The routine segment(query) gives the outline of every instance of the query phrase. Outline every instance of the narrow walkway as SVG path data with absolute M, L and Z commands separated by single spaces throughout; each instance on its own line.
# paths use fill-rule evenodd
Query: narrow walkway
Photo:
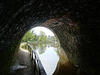
M 22 49 L 18 51 L 17 60 L 14 66 L 13 67 L 14 72 L 13 70 L 10 75 L 37 75 L 36 72 L 36 68 L 34 72 L 34 64 L 32 63 L 30 55 L 28 51 L 23 49 Z

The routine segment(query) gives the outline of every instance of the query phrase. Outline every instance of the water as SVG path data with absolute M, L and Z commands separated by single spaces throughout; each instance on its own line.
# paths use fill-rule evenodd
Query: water
M 51 75 L 55 72 L 59 59 L 59 55 L 57 53 L 57 47 L 51 47 L 53 46 L 49 44 L 45 45 L 47 44 L 37 44 L 39 45 L 35 47 L 37 48 L 33 48 L 37 50 L 36 51 L 38 55 L 45 70 L 47 74 L 47 75 Z
M 48 75 L 52 75 L 56 69 L 57 63 L 59 60 L 59 58 L 56 52 L 53 50 L 55 48 L 51 47 L 49 48 L 47 47 L 45 52 L 41 54 L 40 55 L 37 49 L 36 53 L 37 52 L 42 63 L 47 74 Z
M 69 62 L 67 57 L 64 51 L 64 50 L 52 43 L 50 44 L 31 44 L 34 50 L 36 50 L 36 51 L 38 55 L 45 70 L 47 74 L 48 75 L 63 75 L 61 74 L 66 75 L 90 75 L 88 74 L 82 70 L 80 70 L 80 69 Z

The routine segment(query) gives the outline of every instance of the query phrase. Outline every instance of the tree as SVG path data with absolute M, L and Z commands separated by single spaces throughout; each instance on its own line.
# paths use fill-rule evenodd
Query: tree
M 47 41 L 47 37 L 43 31 L 40 31 L 40 32 L 39 36 L 38 41 L 42 42 L 46 42 Z
M 22 40 L 23 42 L 34 41 L 35 35 L 34 36 L 33 31 L 32 33 L 30 29 L 25 35 Z

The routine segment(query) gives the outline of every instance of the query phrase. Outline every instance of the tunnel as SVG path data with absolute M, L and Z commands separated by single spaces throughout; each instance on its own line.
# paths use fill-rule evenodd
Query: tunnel
M 57 36 L 59 40 L 61 46 L 64 50 L 68 58 L 71 63 L 77 66 L 81 69 L 91 74 L 92 75 L 100 75 L 99 68 L 100 70 L 100 49 L 100 40 L 99 42 L 100 36 L 100 11 L 99 4 L 100 6 L 100 1 L 88 0 L 4 0 L 0 1 L 0 75 L 6 75 L 9 71 L 10 67 L 14 61 L 14 58 L 17 51 L 19 47 L 21 40 L 27 31 L 37 26 L 43 26 L 48 28 L 52 30 Z

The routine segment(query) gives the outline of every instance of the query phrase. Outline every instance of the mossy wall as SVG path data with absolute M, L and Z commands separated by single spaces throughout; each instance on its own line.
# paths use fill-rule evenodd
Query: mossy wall
M 26 32 L 33 27 L 40 26 L 44 26 L 48 28 L 53 30 L 58 37 L 61 45 L 65 51 L 67 55 L 70 62 L 74 64 L 79 66 L 82 69 L 94 75 L 100 75 L 99 68 L 100 70 L 100 58 L 99 60 L 100 54 L 100 46 L 99 48 L 100 40 L 99 42 L 100 36 L 100 13 L 99 9 L 100 1 L 88 0 L 80 0 L 82 1 L 76 0 L 32 0 L 3 0 L 1 1 L 0 2 L 0 75 L 5 75 L 8 71 L 11 64 L 10 64 L 14 54 L 15 54 L 18 48 L 20 41 Z

